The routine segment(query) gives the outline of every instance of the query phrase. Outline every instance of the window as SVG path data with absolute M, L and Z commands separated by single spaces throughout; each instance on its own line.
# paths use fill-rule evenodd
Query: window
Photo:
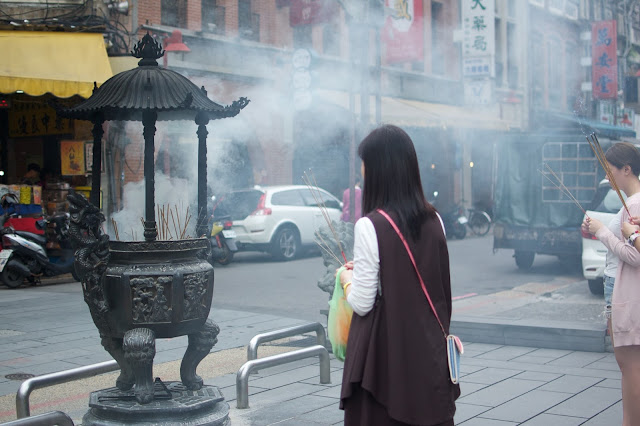
M 445 71 L 444 51 L 442 49 L 442 44 L 444 40 L 444 34 L 443 36 L 444 26 L 442 21 L 443 19 L 443 3 L 431 2 L 431 69 L 433 74 L 442 75 Z
M 202 22 L 202 30 L 218 34 L 224 34 L 225 30 L 225 8 L 217 5 L 218 0 L 201 0 Z
M 339 201 L 334 197 L 323 190 L 319 189 L 314 189 L 313 194 L 309 189 L 300 190 L 304 199 L 306 205 L 311 207 L 324 207 L 334 209 L 341 209 Z M 323 205 L 318 206 L 318 200 Z
M 531 63 L 532 61 L 532 83 L 531 92 L 533 105 L 539 108 L 544 107 L 544 85 L 545 81 L 544 66 L 544 41 L 542 35 L 536 31 L 532 36 L 531 42 L 532 50 Z
M 547 79 L 548 83 L 547 88 L 549 104 L 549 107 L 554 108 L 559 108 L 562 106 L 563 92 L 564 88 L 562 79 L 564 74 L 563 52 L 561 47 L 561 43 L 556 39 L 552 39 L 547 42 L 547 64 L 548 74 Z
M 274 193 L 271 198 L 271 204 L 275 206 L 276 205 L 301 206 L 304 206 L 305 204 L 299 191 L 300 190 L 287 190 Z
M 335 24 L 325 24 L 323 30 L 323 52 L 325 55 L 336 56 L 340 56 L 340 37 L 339 26 Z
M 163 25 L 182 28 L 186 27 L 186 0 L 161 0 L 161 24 Z
M 293 42 L 294 48 L 312 48 L 312 34 L 310 25 L 301 25 L 293 28 Z
M 495 22 L 495 82 L 497 87 L 502 87 L 504 83 L 504 63 L 503 52 L 504 40 L 502 28 L 502 22 L 500 18 L 496 18 Z
M 238 0 L 238 25 L 240 36 L 246 39 L 257 41 L 259 41 L 260 37 L 259 29 L 260 27 L 260 15 L 256 13 L 252 13 L 251 0 Z
M 517 46 L 518 40 L 517 38 L 516 25 L 510 22 L 507 25 L 507 36 L 506 40 L 507 46 L 507 62 L 508 66 L 507 73 L 507 79 L 508 87 L 514 90 L 518 88 L 518 53 Z

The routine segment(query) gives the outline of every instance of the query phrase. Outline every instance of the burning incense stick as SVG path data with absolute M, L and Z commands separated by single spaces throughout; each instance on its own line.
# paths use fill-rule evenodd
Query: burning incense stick
M 630 218 L 631 215 L 625 201 L 612 173 L 605 155 L 604 151 L 603 151 L 595 133 L 590 134 L 592 135 L 587 136 L 587 140 L 595 155 L 598 160 L 603 168 L 611 186 L 616 192 L 624 207 Z
M 303 177 L 303 180 L 307 186 L 320 210 L 332 233 L 340 250 L 342 257 L 346 264 L 347 261 L 342 245 L 338 236 L 333 226 L 325 204 L 322 200 L 322 197 L 318 190 L 318 194 L 314 193 L 314 191 L 317 190 L 317 182 L 315 182 L 315 177 L 312 176 L 315 184 L 315 190 L 311 182 L 309 176 L 305 170 Z M 311 173 L 310 169 L 309 171 L 310 175 Z
M 569 197 L 582 211 L 585 215 L 589 218 L 585 210 L 579 202 L 573 195 L 570 191 L 564 184 L 557 174 L 553 171 L 549 165 L 545 163 L 545 168 L 556 178 L 556 183 L 548 176 L 543 171 L 539 170 L 538 171 L 541 175 L 547 179 L 557 188 L 563 193 Z

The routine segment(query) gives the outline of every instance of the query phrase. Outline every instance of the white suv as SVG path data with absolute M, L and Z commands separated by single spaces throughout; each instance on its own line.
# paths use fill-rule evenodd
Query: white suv
M 582 250 L 582 265 L 584 278 L 587 279 L 590 291 L 595 295 L 602 295 L 604 291 L 603 282 L 603 274 L 606 262 L 607 247 L 595 237 L 586 231 L 581 231 L 583 239 Z M 611 187 L 608 180 L 602 180 L 597 191 L 593 204 L 598 204 L 591 210 L 587 210 L 587 215 L 602 222 L 607 227 L 611 221 L 622 207 L 622 204 L 617 194 Z
M 289 185 L 287 186 L 256 186 L 250 189 L 238 190 L 222 195 L 214 207 L 216 216 L 229 214 L 233 223 L 239 249 L 246 250 L 268 251 L 279 260 L 291 260 L 297 257 L 302 247 L 313 245 L 315 239 L 314 232 L 326 223 L 321 208 L 326 208 L 327 215 L 334 221 L 340 221 L 342 203 L 330 193 L 320 188 L 313 188 L 313 193 L 306 185 Z M 316 200 L 319 196 L 322 207 Z

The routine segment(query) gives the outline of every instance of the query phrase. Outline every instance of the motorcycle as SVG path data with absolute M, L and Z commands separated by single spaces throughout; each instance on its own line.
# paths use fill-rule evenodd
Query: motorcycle
M 213 266 L 214 261 L 222 265 L 227 265 L 232 262 L 234 255 L 238 250 L 235 240 L 236 240 L 236 236 L 235 231 L 232 230 L 232 221 L 230 220 L 230 216 L 223 216 L 217 218 L 213 217 L 210 237 L 211 249 L 211 253 L 209 261 Z
M 0 253 L 0 281 L 10 288 L 17 288 L 27 279 L 30 283 L 35 284 L 39 281 L 40 276 L 54 276 L 71 273 L 75 276 L 74 261 L 74 251 L 68 239 L 69 219 L 68 213 L 41 218 L 35 222 L 35 226 L 43 235 L 32 232 L 17 230 L 10 226 L 4 226 L 10 218 L 15 217 L 16 213 L 10 213 L 18 203 L 17 198 L 11 194 L 6 194 L 1 201 L 4 213 L 0 219 L 0 231 L 2 246 Z M 53 228 L 60 246 L 54 248 L 48 241 L 44 231 L 50 224 Z
M 452 236 L 458 239 L 463 239 L 466 237 L 468 220 L 465 214 L 464 209 L 460 206 L 455 206 L 446 213 L 440 212 L 447 236 Z M 433 204 L 437 198 L 438 193 L 437 190 L 434 194 L 434 201 L 430 202 Z

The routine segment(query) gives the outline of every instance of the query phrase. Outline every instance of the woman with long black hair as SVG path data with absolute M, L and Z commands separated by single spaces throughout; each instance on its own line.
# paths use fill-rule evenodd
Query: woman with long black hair
M 357 221 L 355 227 L 354 259 L 340 275 L 341 282 L 354 313 L 350 329 L 344 368 L 340 406 L 345 412 L 345 425 L 453 425 L 455 402 L 460 393 L 459 386 L 451 382 L 447 361 L 445 337 L 421 287 L 420 281 L 401 238 L 384 215 L 388 215 L 393 220 L 408 243 L 431 300 L 444 328 L 448 331 L 452 309 L 448 250 L 442 222 L 434 207 L 427 202 L 424 196 L 416 153 L 412 140 L 404 130 L 392 125 L 384 125 L 374 130 L 361 142 L 358 152 L 362 162 L 362 175 L 364 179 L 362 207 L 364 217 Z

